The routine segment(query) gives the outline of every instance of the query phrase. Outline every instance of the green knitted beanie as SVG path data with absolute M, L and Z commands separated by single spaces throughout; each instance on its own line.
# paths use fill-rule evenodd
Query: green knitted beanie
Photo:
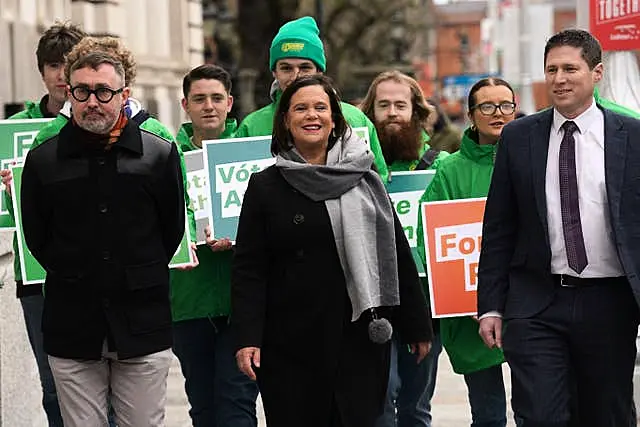
M 282 26 L 272 42 L 270 50 L 270 69 L 274 70 L 277 61 L 284 58 L 295 58 L 308 59 L 314 62 L 320 71 L 324 72 L 326 69 L 326 60 L 323 45 L 319 35 L 319 30 L 313 17 L 306 16 L 286 23 Z

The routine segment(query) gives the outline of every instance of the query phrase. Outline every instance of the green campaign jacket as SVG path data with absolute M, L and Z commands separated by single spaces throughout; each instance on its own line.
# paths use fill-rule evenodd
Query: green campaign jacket
M 374 163 L 384 183 L 386 183 L 388 178 L 388 170 L 383 156 L 375 127 L 366 115 L 356 107 L 347 103 L 341 102 L 342 112 L 348 124 L 352 127 L 367 127 L 369 131 L 370 145 L 375 158 Z M 277 104 L 281 95 L 281 91 L 279 89 L 275 94 L 275 101 L 268 105 L 246 116 L 238 128 L 236 133 L 236 137 L 246 137 L 271 135 L 273 130 L 273 122 Z
M 231 310 L 230 299 L 230 286 L 232 251 L 214 252 L 206 245 L 199 245 L 197 251 L 200 266 L 188 271 L 170 270 L 170 281 L 172 317 L 174 322 L 185 320 L 212 317 L 229 316 Z M 193 130 L 191 123 L 184 123 L 175 138 L 183 152 L 201 149 L 192 143 Z M 227 119 L 224 132 L 220 135 L 220 139 L 232 138 L 237 127 L 236 119 Z
M 425 152 L 431 148 L 429 144 L 430 138 L 424 129 L 422 132 L 422 137 L 424 144 L 420 152 L 418 160 L 408 161 L 404 161 L 398 160 L 387 166 L 389 172 L 400 171 L 411 171 L 415 169 L 419 162 L 422 157 L 424 156 Z M 429 168 L 429 170 L 436 170 L 438 167 L 441 161 L 449 155 L 449 153 L 445 151 L 440 151 Z
M 459 151 L 455 152 L 441 161 L 434 178 L 422 197 L 421 202 L 487 197 L 494 165 L 496 145 L 478 145 L 471 131 L 467 129 L 464 133 Z M 485 346 L 478 333 L 478 322 L 470 317 L 440 318 L 440 330 L 442 342 L 448 354 L 455 373 L 466 374 L 485 369 L 503 363 L 504 357 L 501 349 L 490 349 Z M 424 249 L 424 237 L 420 217 L 417 235 L 419 252 L 422 259 L 426 265 Z
M 615 103 L 609 100 L 601 98 L 599 93 L 599 89 L 596 87 L 594 91 L 594 96 L 596 103 L 605 108 L 620 114 L 635 118 L 640 120 L 640 112 L 623 106 Z

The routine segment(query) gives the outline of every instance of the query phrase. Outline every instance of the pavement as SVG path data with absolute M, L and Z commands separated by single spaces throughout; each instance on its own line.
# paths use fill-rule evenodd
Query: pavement
M 432 403 L 433 427 L 469 427 L 471 418 L 467 396 L 467 392 L 463 377 L 454 373 L 447 357 L 441 354 L 435 395 Z M 166 419 L 166 427 L 191 427 L 190 419 L 188 413 L 188 403 L 184 391 L 184 381 L 176 358 L 171 368 L 168 383 L 168 391 Z M 260 400 L 258 404 L 259 418 L 259 427 L 266 427 Z M 508 371 L 505 363 L 505 381 L 510 390 Z M 507 427 L 515 426 L 510 415 L 511 420 Z
M 439 359 L 438 375 L 435 393 L 432 403 L 433 422 L 432 427 L 468 427 L 471 423 L 471 417 L 467 394 L 467 390 L 462 376 L 453 372 L 447 356 L 444 352 Z M 176 358 L 169 373 L 166 427 L 192 427 L 188 413 L 188 403 L 184 391 L 184 381 Z M 634 377 L 636 406 L 640 406 L 640 365 L 637 364 Z M 503 369 L 508 398 L 510 402 L 510 378 L 508 365 L 504 364 Z M 266 427 L 261 402 L 258 400 L 259 427 Z M 509 408 L 508 421 L 507 427 L 515 427 L 513 416 Z

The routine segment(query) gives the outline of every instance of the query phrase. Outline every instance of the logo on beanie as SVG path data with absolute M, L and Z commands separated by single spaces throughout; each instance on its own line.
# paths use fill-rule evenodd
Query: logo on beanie
M 283 43 L 281 47 L 281 51 L 284 52 L 299 52 L 303 50 L 305 46 L 305 44 L 303 43 L 298 42 L 294 43 Z

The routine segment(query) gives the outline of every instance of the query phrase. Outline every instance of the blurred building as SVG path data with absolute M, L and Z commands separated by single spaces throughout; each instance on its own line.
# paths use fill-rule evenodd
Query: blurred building
M 203 62 L 204 54 L 202 0 L 0 0 L 0 50 L 2 57 L 0 64 L 0 102 L 4 105 L 39 99 L 45 90 L 37 68 L 35 54 L 38 40 L 43 31 L 57 20 L 69 20 L 80 25 L 89 35 L 107 35 L 121 37 L 134 54 L 138 67 L 137 77 L 133 87 L 132 95 L 141 101 L 146 109 L 173 130 L 177 129 L 183 117 L 180 106 L 182 78 L 189 69 Z

